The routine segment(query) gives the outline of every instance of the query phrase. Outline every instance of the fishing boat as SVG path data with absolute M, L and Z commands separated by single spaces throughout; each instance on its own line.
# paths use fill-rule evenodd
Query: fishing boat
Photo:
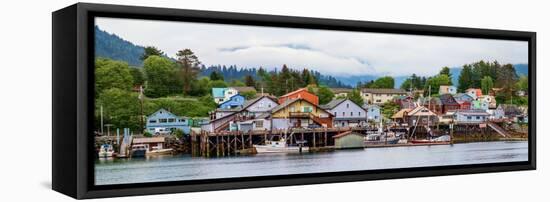
M 168 155 L 172 154 L 173 150 L 172 148 L 164 148 L 157 146 L 153 146 L 155 147 L 151 147 L 151 149 L 146 151 L 146 155 Z
M 277 141 L 267 141 L 266 140 L 265 145 L 253 145 L 257 153 L 296 153 L 307 152 L 309 151 L 309 147 L 305 146 L 303 146 L 305 142 L 301 142 L 296 146 L 292 146 L 288 144 L 287 143 L 285 138 L 281 138 Z
M 144 157 L 146 155 L 147 149 L 148 151 L 147 145 L 143 144 L 135 144 L 137 145 L 132 145 L 131 153 L 131 157 Z
M 101 158 L 109 158 L 114 156 L 114 150 L 112 145 L 108 144 L 102 144 L 98 153 L 98 157 Z
M 392 144 L 396 144 L 399 142 L 400 138 L 396 136 L 390 136 L 387 134 L 370 134 L 365 137 L 365 142 L 364 140 L 365 145 L 373 145 Z
M 447 143 L 451 140 L 449 135 L 443 135 L 436 137 L 427 139 L 411 140 L 411 143 L 415 144 L 430 143 Z

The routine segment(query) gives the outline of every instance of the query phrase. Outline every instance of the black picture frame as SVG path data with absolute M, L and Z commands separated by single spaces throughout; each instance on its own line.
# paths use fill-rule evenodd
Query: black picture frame
M 482 29 L 376 22 L 251 14 L 160 8 L 78 3 L 52 13 L 52 44 L 52 104 L 52 189 L 77 199 L 107 197 L 188 192 L 296 185 L 388 179 L 433 176 L 528 170 L 536 170 L 536 32 Z M 463 165 L 340 172 L 235 178 L 130 184 L 95 186 L 94 181 L 93 125 L 94 95 L 94 52 L 93 17 L 111 17 L 212 23 L 319 29 L 408 34 L 493 39 L 501 39 L 527 41 L 529 49 L 528 59 L 529 73 L 529 113 L 531 118 L 529 122 L 528 153 L 528 161 L 518 162 Z

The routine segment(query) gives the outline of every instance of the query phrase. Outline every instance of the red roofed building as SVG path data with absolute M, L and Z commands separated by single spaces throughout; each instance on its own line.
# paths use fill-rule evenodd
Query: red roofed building
M 319 105 L 319 100 L 317 96 L 311 93 L 305 88 L 302 88 L 297 90 L 286 94 L 279 97 L 278 101 L 280 105 L 281 104 L 285 102 L 285 101 L 291 99 L 295 99 L 302 98 L 315 105 Z

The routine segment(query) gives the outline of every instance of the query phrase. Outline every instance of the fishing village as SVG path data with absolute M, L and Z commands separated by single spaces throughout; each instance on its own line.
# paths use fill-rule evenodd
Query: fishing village
M 277 97 L 260 91 L 250 99 L 242 95 L 257 91 L 253 86 L 211 88 L 212 98 L 218 107 L 209 113 L 207 118 L 192 119 L 172 113 L 169 109 L 161 108 L 144 118 L 144 134 L 135 134 L 127 128 L 112 129 L 109 124 L 104 124 L 96 137 L 96 150 L 99 158 L 131 158 L 161 155 L 186 154 L 197 157 L 218 157 L 236 155 L 250 155 L 268 153 L 289 153 L 334 152 L 343 149 L 373 149 L 381 147 L 400 147 L 442 145 L 471 142 L 518 140 L 522 141 L 527 139 L 528 108 L 511 104 L 497 103 L 495 95 L 501 89 L 493 88 L 485 94 L 478 88 L 470 88 L 462 92 L 457 92 L 457 87 L 450 85 L 441 85 L 435 95 L 418 90 L 408 90 L 389 88 L 329 88 L 334 98 L 325 104 L 320 104 L 316 92 L 320 90 L 310 86 L 298 89 Z M 363 104 L 358 104 L 351 95 L 361 99 Z M 385 113 L 387 107 L 391 106 L 391 113 Z M 528 96 L 523 92 L 519 92 L 519 96 Z M 139 86 L 138 91 L 143 92 L 143 88 Z

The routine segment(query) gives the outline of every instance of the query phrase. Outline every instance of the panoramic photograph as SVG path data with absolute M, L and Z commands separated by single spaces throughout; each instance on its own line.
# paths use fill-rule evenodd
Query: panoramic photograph
M 465 165 L 528 161 L 529 113 L 528 42 L 523 41 L 309 29 L 96 17 L 94 30 L 95 62 L 95 107 L 93 137 L 96 156 L 94 170 L 95 185 L 108 185 L 301 174 L 457 165 Z

